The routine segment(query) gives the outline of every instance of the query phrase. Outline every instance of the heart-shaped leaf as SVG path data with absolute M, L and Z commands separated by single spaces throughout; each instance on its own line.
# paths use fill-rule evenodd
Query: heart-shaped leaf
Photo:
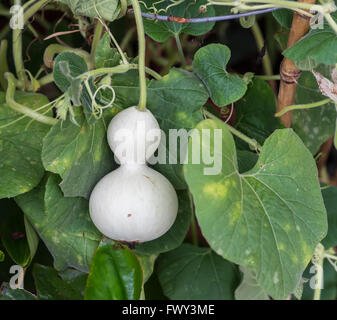
M 204 170 L 212 165 L 186 163 L 184 167 L 185 177 L 195 201 L 197 218 L 203 234 L 213 249 L 225 258 L 239 264 L 256 270 L 258 283 L 274 298 L 283 299 L 294 290 L 311 258 L 317 243 L 325 236 L 327 229 L 327 217 L 320 189 L 315 161 L 296 134 L 290 129 L 276 130 L 265 142 L 257 163 L 254 168 L 243 174 L 239 173 L 234 140 L 228 129 L 221 121 L 206 120 L 198 124 L 189 142 L 189 159 L 192 159 L 192 152 L 211 154 L 219 160 L 221 172 L 216 175 L 210 175 Z M 204 132 L 205 138 L 201 139 L 201 132 Z
M 211 98 L 216 105 L 220 107 L 225 106 L 240 99 L 245 93 L 247 89 L 247 86 L 244 80 L 237 76 L 229 74 L 226 70 L 227 63 L 230 59 L 230 50 L 227 46 L 219 44 L 210 44 L 198 50 L 194 56 L 193 65 L 193 70 L 200 78 L 204 83 L 208 90 Z

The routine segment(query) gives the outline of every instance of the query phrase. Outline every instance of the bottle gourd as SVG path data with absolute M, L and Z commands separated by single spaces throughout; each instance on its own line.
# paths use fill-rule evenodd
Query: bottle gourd
M 147 166 L 147 161 L 154 153 L 160 144 L 160 135 L 157 134 L 156 139 L 152 133 L 159 132 L 159 125 L 152 113 L 148 110 L 141 111 L 136 107 L 129 107 L 115 116 L 109 124 L 107 135 L 109 144 L 120 164 L 120 167 L 103 177 L 95 187 L 90 197 L 89 205 L 91 218 L 98 229 L 107 237 L 116 240 L 130 242 L 146 242 L 157 238 L 167 232 L 175 221 L 178 209 L 178 198 L 172 185 L 163 175 Z

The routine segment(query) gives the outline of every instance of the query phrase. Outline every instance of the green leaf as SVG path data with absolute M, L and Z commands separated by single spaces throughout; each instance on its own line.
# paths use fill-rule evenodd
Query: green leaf
M 63 192 L 66 197 L 80 197 L 89 198 L 91 192 L 97 182 L 115 167 L 112 153 L 108 145 L 106 135 L 106 126 L 103 119 L 90 126 L 86 121 L 84 115 L 78 111 L 76 119 L 80 126 L 75 125 L 69 120 L 60 122 L 53 126 L 43 140 L 42 159 L 45 169 L 51 172 L 59 174 L 62 179 L 60 186 Z
M 5 253 L 4 255 L 3 251 L 0 250 L 0 262 L 3 262 L 5 259 Z
M 9 285 L 6 283 L 2 283 L 0 290 L 0 300 L 37 300 L 36 296 L 29 292 L 25 290 L 21 289 L 11 289 Z
M 279 118 L 275 118 L 274 114 L 276 113 L 276 103 L 275 96 L 270 86 L 264 81 L 255 78 L 249 86 L 244 98 L 237 102 L 236 107 L 236 113 L 234 126 L 240 131 L 250 137 L 256 140 L 262 145 L 265 139 L 277 129 L 284 128 Z
M 39 238 L 35 230 L 29 221 L 26 215 L 24 215 L 24 223 L 27 240 L 30 252 L 30 256 L 32 261 L 34 257 L 38 247 L 39 242 Z
M 73 276 L 69 278 L 69 276 L 66 280 L 62 279 L 55 269 L 45 266 L 38 264 L 34 264 L 33 271 L 33 275 L 35 282 L 37 291 L 38 299 L 41 300 L 83 300 L 83 292 L 87 275 L 83 273 L 76 271 L 76 277 Z M 76 281 L 72 281 L 75 279 Z
M 322 192 L 324 203 L 327 211 L 328 217 L 328 231 L 327 236 L 321 241 L 326 250 L 337 245 L 337 205 L 336 207 L 337 201 L 337 188 L 333 186 L 331 186 L 327 189 L 323 189 Z
M 187 191 L 178 191 L 179 206 L 178 215 L 172 227 L 164 235 L 157 239 L 151 241 L 135 245 L 136 253 L 148 254 L 157 254 L 175 249 L 176 248 L 181 245 L 188 231 L 191 219 L 192 212 L 191 201 L 189 198 Z
M 194 74 L 177 69 L 172 68 L 168 75 L 164 76 L 161 80 L 153 80 L 149 83 L 147 92 L 148 94 L 147 105 L 158 121 L 161 128 L 165 133 L 167 138 L 169 137 L 169 129 L 183 129 L 190 130 L 199 122 L 203 119 L 201 108 L 208 99 L 207 91 L 200 81 L 193 75 Z M 116 93 L 116 99 L 115 106 L 121 109 L 138 104 L 139 96 L 138 79 L 137 72 L 129 72 L 125 74 L 112 78 L 112 85 Z M 177 156 L 178 164 L 169 163 L 167 160 L 165 164 L 157 164 L 154 166 L 155 170 L 159 171 L 169 179 L 176 189 L 185 189 L 186 186 L 182 172 L 182 167 L 180 164 L 180 154 L 177 155 L 171 151 L 171 156 Z M 166 141 L 166 153 L 167 159 L 169 158 L 168 141 Z
M 291 129 L 276 130 L 265 142 L 255 167 L 242 175 L 238 170 L 234 140 L 226 126 L 220 121 L 206 120 L 198 124 L 189 143 L 189 156 L 196 146 L 203 152 L 210 152 L 222 161 L 221 172 L 216 175 L 207 175 L 203 170 L 210 165 L 200 164 L 184 164 L 184 174 L 195 202 L 197 218 L 203 234 L 214 251 L 227 259 L 246 267 L 256 270 L 258 283 L 275 299 L 284 299 L 293 291 L 310 259 L 318 242 L 325 236 L 327 229 L 326 213 L 318 181 L 317 167 L 313 158 L 302 142 Z M 205 139 L 201 141 L 198 135 L 202 129 L 210 129 L 211 140 Z M 223 150 L 214 150 L 214 145 L 221 145 Z M 220 133 L 214 139 L 214 132 Z
M 173 300 L 230 300 L 234 298 L 233 293 L 239 281 L 238 271 L 235 266 L 218 255 L 208 248 L 201 248 L 188 244 L 184 244 L 178 248 L 162 255 L 158 259 L 158 267 L 157 274 L 165 295 Z
M 265 291 L 258 283 L 256 277 L 256 273 L 254 270 L 242 267 L 240 267 L 240 269 L 243 273 L 243 277 L 242 281 L 235 291 L 235 299 L 238 300 L 269 300 L 268 294 Z
M 150 36 L 154 40 L 158 42 L 164 42 L 171 36 L 179 36 L 179 34 L 184 33 L 195 36 L 199 36 L 204 34 L 211 30 L 214 26 L 216 22 L 194 23 L 181 23 L 158 21 L 148 19 L 144 19 L 144 27 L 146 34 Z M 163 14 L 168 16 L 171 15 L 175 17 L 192 18 L 210 17 L 215 15 L 214 7 L 207 7 L 207 12 L 203 13 L 199 10 L 200 6 L 206 4 L 208 0 L 186 0 L 175 6 L 170 7 L 168 10 L 162 11 L 158 14 Z M 148 8 L 154 7 L 158 10 L 166 9 L 172 2 L 168 0 L 161 1 L 151 0 L 144 0 L 141 4 L 142 11 L 147 11 L 143 4 Z M 153 13 L 153 9 L 147 12 Z
M 0 127 L 14 122 L 10 125 L 0 129 L 0 199 L 12 197 L 27 192 L 35 187 L 43 177 L 44 171 L 41 159 L 42 139 L 49 129 L 49 126 L 36 121 L 32 122 L 28 117 L 16 122 L 22 115 L 14 111 L 5 104 L 5 97 L 4 93 L 0 92 Z M 34 109 L 36 109 L 48 103 L 48 99 L 44 96 L 39 94 L 17 93 L 15 98 L 17 102 Z
M 30 264 L 31 260 L 31 256 L 29 246 L 26 238 L 24 222 L 24 216 L 19 208 L 14 201 L 8 200 L 8 204 L 5 208 L 2 202 L 2 208 L 8 212 L 5 218 L 1 223 L 1 228 L 0 232 L 1 236 L 1 241 L 4 247 L 11 258 L 15 263 L 25 268 Z
M 99 68 L 103 68 L 118 66 L 121 59 L 121 57 L 116 48 L 111 48 L 110 43 L 110 39 L 108 33 L 105 33 L 101 40 L 99 41 L 95 54 L 95 65 L 97 69 Z
M 300 137 L 308 149 L 314 154 L 316 154 L 322 144 L 330 137 L 334 135 L 336 118 L 336 109 L 334 103 L 331 103 L 315 108 L 303 110 L 294 110 L 292 117 L 292 126 L 294 130 Z M 302 72 L 296 91 L 295 104 L 305 104 L 320 101 L 326 99 L 326 97 L 322 95 L 318 87 L 317 82 L 311 72 Z M 316 70 L 327 76 L 330 72 L 330 68 L 325 66 L 321 66 Z
M 27 216 L 34 227 L 50 251 L 54 258 L 54 265 L 57 270 L 63 270 L 68 267 L 72 267 L 84 272 L 88 272 L 93 254 L 98 245 L 101 235 L 94 226 L 89 215 L 88 202 L 82 198 L 65 198 L 62 193 L 58 185 L 60 181 L 57 176 L 51 175 L 46 181 L 39 185 L 40 186 L 27 194 L 17 197 L 16 201 Z
M 60 90 L 64 92 L 68 90 L 72 85 L 79 90 L 79 80 L 74 79 L 78 76 L 88 71 L 88 67 L 84 59 L 80 56 L 72 52 L 64 52 L 59 54 L 58 54 L 54 62 L 54 66 L 53 75 L 54 81 Z M 78 92 L 72 92 L 72 95 L 78 94 Z
M 135 254 L 128 248 L 112 241 L 105 241 L 103 240 L 95 253 L 91 266 L 86 288 L 85 297 L 86 300 L 136 300 L 140 298 L 143 280 L 143 275 L 140 263 Z
M 231 55 L 230 50 L 227 46 L 220 44 L 210 44 L 198 50 L 194 56 L 193 65 L 193 70 L 200 78 L 204 83 L 208 90 L 211 98 L 216 105 L 220 107 L 225 106 L 240 99 L 245 93 L 247 89 L 247 86 L 244 80 L 237 76 L 229 74 L 226 70 L 226 67 Z
M 302 38 L 294 45 L 284 51 L 283 54 L 286 57 L 294 61 L 299 61 L 306 60 L 308 57 L 314 60 L 318 63 L 329 65 L 336 64 L 337 62 L 337 39 L 335 31 L 331 29 L 331 28 L 327 22 L 325 22 L 323 28 L 324 29 L 312 29 Z M 331 15 L 336 23 L 336 14 Z

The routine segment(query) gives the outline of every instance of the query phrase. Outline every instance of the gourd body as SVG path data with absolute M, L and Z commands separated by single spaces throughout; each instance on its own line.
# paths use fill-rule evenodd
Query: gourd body
M 91 219 L 99 230 L 106 236 L 115 240 L 134 242 L 146 242 L 157 238 L 166 233 L 175 221 L 178 209 L 178 201 L 176 193 L 172 185 L 163 175 L 147 166 L 146 161 L 155 151 L 160 143 L 159 139 L 150 141 L 139 131 L 139 124 L 146 133 L 159 128 L 157 121 L 149 110 L 141 111 L 134 107 L 126 109 L 113 118 L 108 129 L 108 141 L 110 146 L 121 164 L 121 166 L 101 179 L 95 187 L 91 195 L 89 205 Z M 125 148 L 120 148 L 123 142 L 120 136 L 123 130 L 127 131 L 134 144 L 126 144 L 127 152 L 123 152 Z M 142 146 L 146 152 L 136 153 L 138 147 L 141 151 Z

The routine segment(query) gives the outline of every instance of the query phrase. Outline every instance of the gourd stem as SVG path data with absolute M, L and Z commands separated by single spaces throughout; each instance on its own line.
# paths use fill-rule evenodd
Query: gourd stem
M 136 22 L 138 38 L 139 63 L 138 61 L 139 69 L 140 92 L 139 104 L 138 105 L 138 109 L 142 111 L 146 108 L 147 90 L 146 84 L 145 57 L 146 50 L 145 37 L 143 22 L 141 14 L 141 11 L 138 0 L 131 0 L 131 2 L 134 12 Z
M 208 118 L 221 122 L 221 124 L 227 127 L 227 128 L 231 133 L 247 143 L 248 144 L 255 150 L 260 152 L 262 148 L 260 144 L 255 140 L 250 138 L 241 132 L 224 122 L 212 113 L 204 109 L 204 113 Z
M 44 123 L 50 125 L 55 125 L 57 122 L 57 120 L 51 117 L 45 116 L 25 106 L 18 103 L 14 100 L 15 91 L 16 87 L 16 80 L 13 74 L 9 73 L 6 73 L 5 76 L 8 82 L 8 87 L 6 93 L 6 103 L 9 107 L 18 112 L 28 116 L 29 117 L 39 122 Z

